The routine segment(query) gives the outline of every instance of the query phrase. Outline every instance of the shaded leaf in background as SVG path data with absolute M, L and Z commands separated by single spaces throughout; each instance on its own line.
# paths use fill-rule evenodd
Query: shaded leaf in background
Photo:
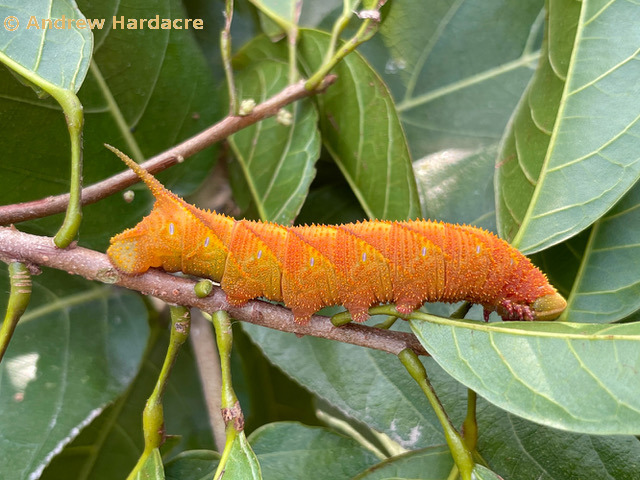
M 640 182 L 611 210 L 595 224 L 590 233 L 588 242 L 574 286 L 568 298 L 568 307 L 561 318 L 574 322 L 583 322 L 602 323 L 620 320 L 640 309 L 640 249 L 640 186 Z
M 143 450 L 142 413 L 147 399 L 153 389 L 165 356 L 168 342 L 168 327 L 161 330 L 157 326 L 152 332 L 141 370 L 127 391 L 81 432 L 79 436 L 58 455 L 43 473 L 42 480 L 54 480 L 72 478 L 76 480 L 109 480 L 126 477 L 136 463 Z M 171 449 L 168 440 L 162 447 L 163 455 L 172 456 L 181 451 L 198 448 L 214 448 L 206 406 L 202 397 L 202 389 L 195 365 L 192 351 L 188 343 L 181 348 L 163 399 L 166 434 L 179 436 Z
M 462 150 L 445 150 L 428 156 L 414 162 L 414 168 L 422 205 L 423 218 L 448 222 L 468 224 L 496 232 L 493 181 L 494 165 L 496 150 L 495 145 L 474 151 Z
M 245 181 L 235 180 L 237 184 L 244 183 L 249 188 L 245 194 L 250 194 L 261 218 L 283 224 L 290 224 L 299 212 L 315 174 L 315 163 L 320 153 L 320 137 L 317 128 L 317 113 L 312 101 L 305 99 L 287 108 L 292 114 L 292 125 L 282 125 L 273 117 L 251 126 L 231 136 L 229 140 L 240 168 L 231 168 L 232 175 L 243 175 Z M 277 60 L 256 62 L 244 57 L 241 52 L 234 63 L 237 69 L 236 82 L 239 100 L 252 99 L 260 103 L 283 89 L 287 84 L 287 66 Z
M 500 162 L 501 168 L 497 181 L 499 230 L 525 253 L 538 251 L 571 237 L 590 225 L 622 198 L 640 176 L 640 160 L 636 147 L 640 129 L 638 118 L 640 99 L 638 49 L 640 34 L 635 26 L 640 20 L 640 11 L 636 6 L 622 2 L 576 2 L 572 0 L 549 1 L 549 19 L 544 50 L 536 77 L 520 105 L 511 131 L 506 138 Z
M 323 479 L 347 479 L 379 461 L 375 455 L 351 438 L 345 437 L 325 428 L 307 426 L 291 422 L 279 422 L 265 425 L 248 437 L 260 463 L 264 478 L 268 480 L 304 480 L 315 477 L 315 472 Z
M 315 412 L 313 395 L 268 361 L 260 349 L 255 345 L 244 331 L 240 323 L 235 323 L 233 327 L 233 336 L 234 342 L 231 361 L 232 375 L 234 382 L 234 389 L 241 405 L 245 420 L 245 433 L 248 435 L 261 425 L 278 421 L 295 420 L 311 425 L 320 424 Z
M 35 279 L 31 305 L 22 318 L 0 368 L 0 477 L 15 479 L 36 478 L 53 456 L 78 435 L 79 431 L 101 413 L 108 403 L 112 402 L 124 392 L 139 369 L 149 331 L 146 320 L 146 310 L 139 296 L 129 292 L 120 291 L 114 294 L 111 288 L 92 285 L 88 288 L 84 280 L 70 277 L 63 272 L 48 271 L 42 276 Z
M 444 444 L 444 435 L 434 413 L 427 403 L 422 392 L 396 358 L 386 353 L 312 337 L 297 338 L 294 334 L 270 330 L 247 324 L 243 328 L 274 364 L 312 392 L 350 417 L 354 418 L 374 429 L 387 434 L 391 439 L 408 450 Z M 459 403 L 447 411 L 452 418 L 461 420 L 464 416 L 464 403 Z M 463 391 L 462 386 L 457 389 L 452 384 L 450 392 L 437 392 L 445 398 Z M 432 360 L 424 359 L 430 372 L 429 365 L 434 365 Z
M 412 328 L 427 351 L 450 375 L 494 404 L 525 418 L 550 426 L 571 431 L 598 434 L 640 434 L 640 402 L 636 387 L 640 382 L 640 324 L 604 325 L 586 325 L 557 322 L 512 322 L 486 323 L 443 319 L 438 321 L 411 321 Z
M 334 70 L 339 79 L 324 94 L 315 97 L 320 116 L 320 126 L 324 144 L 341 170 L 366 213 L 371 218 L 399 220 L 418 217 L 420 213 L 418 194 L 406 140 L 389 91 L 377 74 L 357 51 L 346 57 Z M 308 74 L 320 66 L 329 44 L 329 35 L 317 31 L 303 30 L 300 42 L 301 60 Z
M 216 470 L 220 457 L 219 453 L 208 450 L 192 450 L 180 454 L 165 464 L 165 476 L 166 480 L 211 480 Z
M 362 46 L 362 51 L 390 87 L 395 99 L 411 152 L 415 159 L 446 149 L 472 149 L 498 143 L 504 128 L 533 71 L 538 55 L 544 5 L 542 0 L 531 0 L 516 2 L 505 0 L 474 1 L 466 0 L 454 2 L 440 1 L 419 2 L 407 0 L 393 0 L 380 31 L 380 38 Z M 372 49 L 382 39 L 387 49 Z
M 478 447 L 483 457 L 494 471 L 500 474 L 504 479 L 515 480 L 565 480 L 571 478 L 610 478 L 618 480 L 635 480 L 640 469 L 640 441 L 637 437 L 620 435 L 611 436 L 578 434 L 557 430 L 539 425 L 505 412 L 479 398 L 478 407 L 478 417 L 480 434 Z
M 403 133 L 394 111 L 393 104 L 386 89 L 376 74 L 360 56 L 354 54 L 348 56 L 337 70 L 339 79 L 328 91 L 314 99 L 318 105 L 323 142 L 332 155 L 367 215 L 373 218 L 405 219 L 419 217 L 419 209 L 416 186 Z M 244 48 L 238 60 L 240 64 L 265 60 L 272 62 L 283 62 L 288 57 L 284 41 L 274 45 L 264 37 L 259 37 Z M 328 46 L 329 36 L 323 33 L 304 30 L 302 34 L 300 54 L 307 70 L 320 65 L 324 51 Z M 365 107 L 386 113 L 373 116 L 365 114 Z
M 567 299 L 570 295 L 578 272 L 583 261 L 583 257 L 591 231 L 587 230 L 560 244 L 554 246 L 542 252 L 535 254 L 531 257 L 532 261 L 544 271 L 552 285 Z

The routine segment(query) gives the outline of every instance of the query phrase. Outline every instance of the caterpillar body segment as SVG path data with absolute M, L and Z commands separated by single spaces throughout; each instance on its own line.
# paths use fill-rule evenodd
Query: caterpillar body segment
M 495 310 L 504 320 L 554 320 L 566 308 L 566 301 L 549 283 L 544 274 L 517 250 L 491 233 L 474 227 L 421 220 L 394 222 L 373 220 L 341 225 L 320 225 L 285 227 L 274 223 L 239 220 L 192 206 L 163 187 L 155 178 L 117 149 L 110 147 L 146 183 L 156 198 L 152 212 L 137 225 L 113 237 L 107 253 L 116 268 L 128 274 L 140 274 L 152 267 L 209 278 L 220 283 L 231 304 L 241 305 L 250 299 L 261 297 L 281 302 L 291 309 L 297 322 L 303 323 L 324 306 L 343 305 L 357 322 L 367 320 L 370 306 L 382 303 L 395 303 L 399 313 L 411 313 L 426 301 L 457 302 L 462 300 L 483 305 L 486 315 Z

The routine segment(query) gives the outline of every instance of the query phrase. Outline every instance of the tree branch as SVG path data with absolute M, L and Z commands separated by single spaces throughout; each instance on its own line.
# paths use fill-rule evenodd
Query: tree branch
M 327 75 L 319 90 L 309 90 L 305 88 L 305 82 L 301 81 L 287 87 L 277 94 L 256 106 L 249 114 L 242 116 L 230 115 L 207 129 L 164 152 L 146 161 L 141 165 L 150 173 L 155 174 L 197 153 L 246 127 L 266 118 L 276 115 L 281 108 L 297 100 L 322 92 L 338 78 L 334 75 Z M 28 202 L 0 206 L 0 225 L 8 225 L 64 212 L 69 201 L 69 193 Z M 82 205 L 92 204 L 140 181 L 134 172 L 128 169 L 127 170 L 86 188 L 82 189 Z
M 207 312 L 226 310 L 235 319 L 298 335 L 310 335 L 379 350 L 397 355 L 403 350 L 409 348 L 419 355 L 428 355 L 414 335 L 408 333 L 381 329 L 353 323 L 340 327 L 333 326 L 329 318 L 315 315 L 307 326 L 294 323 L 292 313 L 286 308 L 263 301 L 254 300 L 241 307 L 233 307 L 227 302 L 226 295 L 219 287 L 215 287 L 211 295 L 205 298 L 198 298 L 194 292 L 195 281 L 187 278 L 177 277 L 158 270 L 151 270 L 139 276 L 124 275 L 114 268 L 105 254 L 81 247 L 72 247 L 62 250 L 55 247 L 52 238 L 27 234 L 10 227 L 0 227 L 0 260 L 6 262 L 19 261 L 38 266 L 44 266 L 66 271 L 71 274 L 79 275 L 91 280 L 117 285 L 156 297 L 168 303 L 198 308 Z

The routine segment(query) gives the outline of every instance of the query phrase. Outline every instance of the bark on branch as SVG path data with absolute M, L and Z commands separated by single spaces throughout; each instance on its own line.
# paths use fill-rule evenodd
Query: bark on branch
M 0 227 L 0 260 L 5 262 L 20 261 L 36 267 L 43 266 L 57 269 L 92 280 L 120 286 L 154 296 L 168 303 L 194 307 L 209 312 L 225 309 L 235 319 L 287 332 L 330 339 L 383 351 L 397 355 L 403 350 L 409 348 L 419 355 L 428 355 L 415 336 L 408 333 L 385 330 L 352 323 L 341 327 L 335 327 L 327 317 L 313 316 L 310 323 L 306 325 L 296 324 L 290 311 L 283 307 L 254 299 L 242 307 L 234 307 L 228 304 L 225 293 L 217 286 L 207 298 L 198 298 L 194 292 L 195 280 L 174 276 L 158 270 L 153 270 L 138 276 L 126 275 L 116 271 L 105 254 L 81 247 L 71 247 L 62 250 L 55 247 L 52 238 L 32 235 L 21 232 L 12 227 Z

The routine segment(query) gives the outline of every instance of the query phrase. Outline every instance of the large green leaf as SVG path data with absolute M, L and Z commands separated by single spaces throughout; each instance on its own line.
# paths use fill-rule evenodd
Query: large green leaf
M 57 455 L 43 473 L 42 480 L 54 480 L 62 478 L 72 478 L 76 480 L 110 480 L 116 478 L 125 478 L 135 465 L 143 450 L 142 412 L 148 397 L 151 393 L 163 363 L 168 341 L 168 331 L 159 332 L 156 326 L 149 342 L 141 370 L 126 392 L 122 395 L 78 435 L 76 439 Z M 162 448 L 172 455 L 179 451 L 194 448 L 213 448 L 207 409 L 201 394 L 202 389 L 189 345 L 185 344 L 181 350 L 173 369 L 163 400 L 166 431 L 168 435 L 179 435 L 170 439 Z M 173 449 L 165 448 L 172 439 Z
M 101 413 L 106 406 L 125 391 L 140 366 L 148 334 L 145 308 L 138 295 L 122 292 L 114 292 L 110 287 L 86 286 L 82 280 L 70 279 L 64 272 L 48 271 L 34 282 L 33 302 L 22 319 L 0 367 L 0 477 L 15 479 L 37 478 L 53 456 L 78 435 L 79 431 Z
M 407 219 L 419 216 L 418 196 L 406 142 L 389 93 L 376 74 L 362 57 L 355 53 L 348 56 L 336 69 L 339 80 L 324 93 L 315 97 L 320 115 L 320 127 L 324 144 L 330 152 L 368 216 L 375 218 Z M 260 37 L 246 46 L 237 61 L 238 65 L 265 60 L 273 62 L 284 62 L 288 54 L 284 43 L 273 44 L 264 37 Z M 329 44 L 329 35 L 320 32 L 303 30 L 301 34 L 300 53 L 307 74 L 320 65 Z
M 439 423 L 419 387 L 415 384 L 397 359 L 386 353 L 312 337 L 297 338 L 292 334 L 274 331 L 252 325 L 243 325 L 244 329 L 272 361 L 289 375 L 312 392 L 351 417 L 357 419 L 375 430 L 386 433 L 392 440 L 408 450 L 443 444 L 444 437 Z M 451 401 L 448 413 L 455 419 L 463 420 L 463 402 Z M 463 388 L 450 385 L 446 392 L 440 392 L 445 400 L 459 395 Z M 423 359 L 429 372 L 429 365 L 433 366 L 433 359 Z
M 361 47 L 366 56 L 390 87 L 398 103 L 398 110 L 414 159 L 446 149 L 474 149 L 497 143 L 517 102 L 531 75 L 533 66 L 537 59 L 543 2 L 539 0 L 512 2 L 508 0 L 463 0 L 454 2 L 394 0 L 379 32 L 386 48 L 375 48 L 376 40 Z
M 638 434 L 640 430 L 640 400 L 636 387 L 640 381 L 640 324 L 604 325 L 589 325 L 554 322 L 547 323 L 515 322 L 487 324 L 473 321 L 455 321 L 433 317 L 428 321 L 411 321 L 412 328 L 429 353 L 449 374 L 493 403 L 513 413 L 545 425 L 572 431 L 599 434 Z
M 526 253 L 537 251 L 573 236 L 590 225 L 614 205 L 638 180 L 640 173 L 640 160 L 633 147 L 640 132 L 639 122 L 640 100 L 637 84 L 639 31 L 635 26 L 640 20 L 640 11 L 635 6 L 624 2 L 553 0 L 549 2 L 549 19 L 546 32 L 545 48 L 534 80 L 519 106 L 511 131 L 505 140 L 500 162 L 500 174 L 497 180 L 499 205 L 498 214 L 501 233 Z
M 540 480 L 593 479 L 609 478 L 619 480 L 625 479 L 632 480 L 637 478 L 640 467 L 640 441 L 637 437 L 620 435 L 611 436 L 578 434 L 557 430 L 533 423 L 506 412 L 480 399 L 478 403 L 478 418 L 480 435 L 478 447 L 483 457 L 494 471 L 509 480 L 529 480 L 533 478 Z
M 260 462 L 264 478 L 268 480 L 305 480 L 313 476 L 310 472 L 320 472 L 323 479 L 346 480 L 378 461 L 375 455 L 352 439 L 335 433 L 325 428 L 311 427 L 291 422 L 281 422 L 266 425 L 252 433 L 249 440 Z
M 86 20 L 73 0 L 6 0 L 0 7 L 0 18 L 5 22 L 0 30 L 0 62 L 6 61 L 12 69 L 20 67 L 19 75 L 23 76 L 27 75 L 34 82 L 42 81 L 75 93 L 80 88 L 89 68 L 93 45 L 93 37 L 90 28 L 77 28 L 76 20 Z M 41 88 L 34 85 L 36 92 L 41 93 Z
M 266 119 L 235 134 L 229 139 L 249 191 L 261 218 L 284 224 L 292 223 L 303 204 L 315 174 L 315 162 L 320 154 L 320 137 L 317 128 L 317 112 L 312 102 L 306 98 L 286 109 L 292 113 L 291 125 L 283 125 L 274 118 Z M 287 66 L 276 59 L 255 62 L 241 55 L 235 62 L 239 69 L 236 79 L 238 97 L 242 100 L 252 99 L 259 103 L 277 93 L 287 86 Z M 230 171 L 237 175 L 237 168 Z
M 396 112 L 396 108 L 389 91 L 378 75 L 360 54 L 354 52 L 346 57 L 334 70 L 339 79 L 323 94 L 316 97 L 320 115 L 320 126 L 324 144 L 341 170 L 366 213 L 370 218 L 393 219 L 417 218 L 420 214 L 418 195 L 406 139 Z M 300 51 L 306 72 L 310 73 L 321 65 L 329 45 L 329 35 L 321 32 L 306 30 L 301 34 Z
M 84 140 L 84 182 L 89 185 L 123 169 L 123 164 L 102 146 L 105 142 L 117 146 L 137 159 L 155 154 L 204 129 L 217 119 L 216 93 L 211 75 L 189 30 L 161 30 L 110 28 L 94 29 L 95 48 L 92 66 L 78 95 L 84 106 L 85 119 Z M 0 138 L 1 161 L 0 166 L 0 205 L 42 198 L 50 195 L 68 192 L 68 133 L 59 107 L 51 100 L 38 100 L 31 90 L 21 85 L 5 68 L 0 68 L 0 124 L 3 134 Z M 150 197 L 144 187 L 133 187 L 143 192 L 129 205 L 118 195 L 85 208 L 80 240 L 83 245 L 104 249 L 109 237 L 136 222 L 150 207 Z M 113 16 L 129 18 L 177 17 L 184 18 L 185 14 L 178 0 L 127 4 L 113 0 L 98 3 L 81 0 L 77 3 L 88 18 L 106 18 L 109 25 Z M 204 152 L 159 177 L 165 181 L 170 178 L 169 186 L 181 179 L 179 194 L 190 192 L 201 182 L 214 160 L 214 153 Z M 35 233 L 50 235 L 59 228 L 60 218 L 52 217 L 20 226 Z
M 562 318 L 575 322 L 592 322 L 603 323 L 623 319 L 640 308 L 640 245 L 637 241 L 640 237 L 640 182 L 611 210 L 602 218 L 598 220 L 591 231 L 576 280 L 568 298 L 568 307 Z

